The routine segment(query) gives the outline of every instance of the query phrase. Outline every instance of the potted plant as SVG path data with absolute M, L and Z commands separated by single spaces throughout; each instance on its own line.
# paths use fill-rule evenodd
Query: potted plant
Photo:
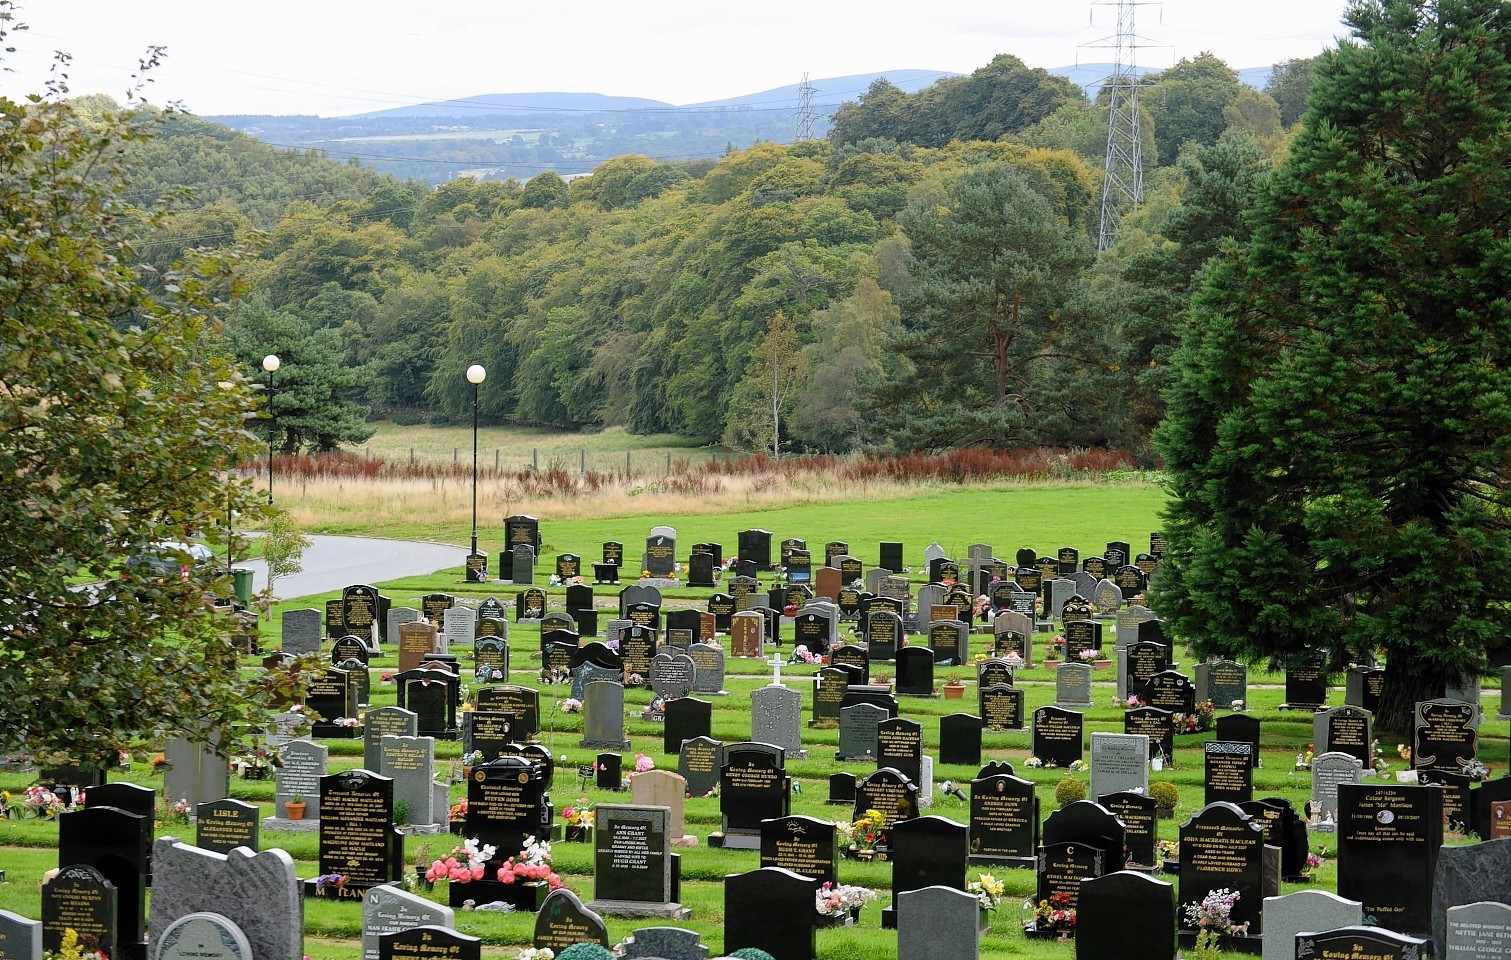
M 1150 784 L 1148 794 L 1156 803 L 1156 811 L 1157 819 L 1169 819 L 1173 817 L 1176 806 L 1179 800 L 1179 791 L 1175 784 L 1169 781 L 1161 780 Z
M 945 698 L 950 699 L 962 699 L 966 688 L 965 681 L 959 677 L 952 677 L 944 684 L 942 688 Z
M 564 808 L 561 815 L 564 822 L 563 826 L 562 839 L 567 842 L 587 842 L 592 840 L 593 809 L 587 797 L 580 797 L 574 803 Z
M 301 794 L 294 794 L 291 799 L 285 802 L 285 807 L 286 819 L 291 820 L 303 820 L 306 807 L 306 802 Z

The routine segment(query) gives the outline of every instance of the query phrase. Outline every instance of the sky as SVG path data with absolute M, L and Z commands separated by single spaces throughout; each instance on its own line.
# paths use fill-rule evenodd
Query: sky
M 14 99 L 44 89 L 56 50 L 68 53 L 70 94 L 107 93 L 122 101 L 141 58 L 152 44 L 166 47 L 166 62 L 152 72 L 145 99 L 158 104 L 177 103 L 199 115 L 256 114 L 348 115 L 442 99 L 502 93 L 567 92 L 650 98 L 678 105 L 735 97 L 810 80 L 909 69 L 969 74 L 1003 52 L 1044 69 L 1112 61 L 1118 4 L 1043 0 L 759 0 L 735 4 L 704 0 L 578 0 L 569 4 L 488 0 L 262 0 L 253 4 L 224 0 L 18 0 L 15 21 L 30 26 L 5 38 L 15 52 L 0 54 L 0 89 Z M 1238 70 L 1314 55 L 1348 34 L 1340 22 L 1346 0 L 1166 0 L 1136 5 L 1137 64 L 1157 69 L 1209 50 Z

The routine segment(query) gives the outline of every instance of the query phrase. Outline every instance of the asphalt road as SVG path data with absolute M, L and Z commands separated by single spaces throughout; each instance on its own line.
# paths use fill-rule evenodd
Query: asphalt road
M 303 552 L 301 573 L 279 577 L 274 585 L 277 598 L 287 599 L 337 590 L 352 584 L 370 584 L 403 577 L 428 574 L 450 567 L 463 567 L 467 551 L 466 547 L 435 543 L 342 536 L 310 536 L 311 546 Z M 233 567 L 253 570 L 253 592 L 260 592 L 267 587 L 267 571 L 265 562 L 259 559 L 233 562 Z

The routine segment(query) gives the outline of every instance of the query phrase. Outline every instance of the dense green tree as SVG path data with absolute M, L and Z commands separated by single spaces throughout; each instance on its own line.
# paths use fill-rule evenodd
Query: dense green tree
M 358 444 L 370 437 L 375 430 L 364 423 L 367 410 L 350 399 L 359 384 L 361 371 L 343 363 L 338 329 L 318 328 L 293 307 L 274 309 L 260 298 L 239 303 L 226 330 L 233 356 L 243 369 L 251 370 L 267 392 L 268 422 L 263 425 L 264 437 L 270 429 L 276 448 L 285 453 L 333 451 L 342 444 Z M 271 377 L 263 370 L 262 361 L 269 353 L 280 357 L 280 367 Z
M 1511 99 L 1511 5 L 1501 0 L 1371 0 L 1352 4 L 1345 18 L 1355 36 L 1320 58 L 1309 110 L 1283 164 L 1262 192 L 1248 245 L 1212 265 L 1176 362 L 1177 377 L 1157 440 L 1167 459 L 1172 497 L 1165 519 L 1172 553 L 1155 586 L 1155 607 L 1201 654 L 1220 650 L 1288 662 L 1330 648 L 1337 659 L 1385 650 L 1387 676 L 1376 727 L 1405 732 L 1414 702 L 1442 695 L 1445 685 L 1484 669 L 1487 654 L 1504 648 L 1511 619 L 1511 585 L 1495 572 L 1511 563 L 1507 464 L 1511 462 L 1511 287 L 1507 273 L 1511 194 L 1511 141 L 1505 136 Z
M 812 343 L 802 348 L 810 373 L 789 420 L 792 436 L 810 448 L 833 452 L 846 452 L 872 439 L 861 403 L 864 385 L 884 377 L 887 345 L 901 333 L 900 312 L 890 295 L 869 278 L 860 279 L 851 295 L 813 314 L 811 321 Z
M 914 295 L 905 307 L 905 332 L 893 347 L 913 365 L 909 372 L 875 390 L 874 410 L 892 445 L 909 450 L 942 450 L 965 445 L 1009 446 L 1034 442 L 1042 365 L 1047 344 L 1089 258 L 1089 247 L 1021 172 L 1006 163 L 970 169 L 941 197 L 925 196 L 909 208 L 902 224 L 911 244 Z
M 1204 52 L 1193 58 L 1186 58 L 1154 77 L 1154 86 L 1140 99 L 1154 121 L 1154 134 L 1158 152 L 1158 162 L 1163 165 L 1173 164 L 1182 147 L 1188 142 L 1201 146 L 1212 145 L 1229 124 L 1223 113 L 1238 96 L 1243 87 L 1237 75 L 1226 63 L 1209 52 Z
M 797 330 L 780 310 L 768 319 L 762 336 L 750 354 L 750 364 L 735 391 L 725 433 L 725 442 L 737 446 L 769 449 L 774 459 L 780 459 L 784 422 L 807 377 L 808 360 L 801 352 Z
M 569 189 L 567 184 L 556 172 L 547 170 L 533 177 L 525 184 L 520 200 L 521 207 L 536 209 L 555 209 L 565 207 L 569 201 Z
M 204 582 L 172 580 L 162 585 L 130 573 L 116 586 L 121 561 L 140 544 L 163 539 L 181 540 L 220 530 L 228 506 L 256 520 L 264 510 L 245 483 L 227 482 L 227 472 L 257 449 L 241 422 L 257 401 L 243 371 L 227 363 L 215 344 L 220 306 L 207 295 L 227 287 L 228 259 L 194 258 L 147 286 L 134 262 L 132 243 L 156 221 L 127 199 L 138 151 L 158 125 L 155 112 L 106 107 L 82 118 L 54 86 L 21 102 L 0 95 L 0 530 L 0 591 L 4 639 L 0 643 L 0 752 L 25 752 L 44 764 L 68 761 L 113 763 L 119 750 L 180 733 L 230 740 L 235 730 L 261 725 L 272 708 L 271 673 L 248 679 L 229 640 L 230 618 L 203 604 Z M 13 5 L 0 1 L 0 48 L 13 22 Z M 108 581 L 101 591 L 75 589 L 79 580 Z
M 1314 80 L 1314 74 L 1318 58 L 1291 59 L 1275 64 L 1263 90 L 1276 102 L 1280 111 L 1281 123 L 1287 127 L 1294 125 L 1304 113 Z

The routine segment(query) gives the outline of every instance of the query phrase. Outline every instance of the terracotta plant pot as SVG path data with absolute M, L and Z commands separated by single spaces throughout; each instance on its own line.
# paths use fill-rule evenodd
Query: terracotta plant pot
M 953 684 L 945 684 L 942 688 L 945 698 L 950 699 L 962 699 L 966 688 L 964 684 L 958 683 Z
M 303 819 L 307 804 L 303 803 L 286 802 L 285 805 L 286 819 L 295 821 Z

